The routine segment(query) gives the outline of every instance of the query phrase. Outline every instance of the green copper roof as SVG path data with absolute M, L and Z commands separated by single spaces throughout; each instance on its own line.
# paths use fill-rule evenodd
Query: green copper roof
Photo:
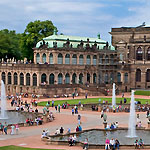
M 99 34 L 98 38 L 96 38 L 82 37 L 76 36 L 60 35 L 52 34 L 54 35 L 49 36 L 45 38 L 42 39 L 45 41 L 46 44 L 48 41 L 48 48 L 53 48 L 53 43 L 56 42 L 57 42 L 57 46 L 58 48 L 62 48 L 64 43 L 66 43 L 67 39 L 69 39 L 70 43 L 71 45 L 72 43 L 72 48 L 77 48 L 78 44 L 80 44 L 81 40 L 82 40 L 84 44 L 83 47 L 85 47 L 87 43 L 87 39 L 89 39 L 89 44 L 90 46 L 94 45 L 94 44 L 96 40 L 97 46 L 98 47 L 100 48 L 98 49 L 103 49 L 104 46 L 106 46 L 106 41 L 105 41 L 101 39 L 100 40 L 100 36 Z M 36 44 L 36 48 L 39 48 L 40 47 L 40 43 L 42 42 L 43 43 L 42 41 L 40 41 Z M 112 46 L 109 46 L 110 51 L 111 50 L 115 50 L 116 49 Z

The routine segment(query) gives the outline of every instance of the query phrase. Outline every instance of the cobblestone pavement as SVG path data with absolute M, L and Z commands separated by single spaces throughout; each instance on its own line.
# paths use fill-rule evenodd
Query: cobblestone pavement
M 74 147 L 55 145 L 47 145 L 42 141 L 41 140 L 41 134 L 43 129 L 49 129 L 51 135 L 52 134 L 56 131 L 56 128 L 64 127 L 66 133 L 67 129 L 67 128 L 71 128 L 71 131 L 75 131 L 78 122 L 77 121 L 77 115 L 73 115 L 71 114 L 71 110 L 61 110 L 61 113 L 55 112 L 54 108 L 51 108 L 51 110 L 54 114 L 55 118 L 56 119 L 52 122 L 47 123 L 40 126 L 22 127 L 20 127 L 20 130 L 18 135 L 9 135 L 11 134 L 5 135 L 0 135 L 0 146 L 13 145 L 27 147 L 40 148 L 51 149 L 49 148 L 72 150 L 79 150 L 83 148 L 75 146 Z M 82 117 L 82 127 L 84 131 L 84 129 L 97 128 L 103 128 L 103 121 L 100 117 L 100 112 L 84 111 L 79 111 Z M 108 118 L 108 122 L 110 125 L 110 123 L 118 121 L 120 127 L 127 127 L 128 125 L 128 121 L 129 113 L 123 113 L 125 112 L 121 113 L 107 113 Z M 140 112 L 140 118 L 144 127 L 147 127 L 147 124 L 146 113 Z M 8 102 L 8 109 L 10 109 L 10 102 Z M 43 108 L 39 107 L 38 107 L 41 113 Z M 10 133 L 9 129 L 7 133 Z M 141 96 L 137 97 L 140 98 L 140 97 Z

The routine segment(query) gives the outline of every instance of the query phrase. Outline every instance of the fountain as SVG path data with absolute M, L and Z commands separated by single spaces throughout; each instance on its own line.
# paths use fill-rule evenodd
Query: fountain
M 112 108 L 116 106 L 116 102 L 115 89 L 115 83 L 113 83 L 113 87 L 112 96 Z
M 128 133 L 127 137 L 131 138 L 138 137 L 136 135 L 136 131 L 135 127 L 136 123 L 134 122 L 136 122 L 135 117 L 135 107 L 134 94 L 134 90 L 132 90 L 131 98 L 130 109 L 130 113 L 128 125 Z
M 7 113 L 6 110 L 6 100 L 5 87 L 4 83 L 1 79 L 1 113 L 0 118 L 3 119 L 8 119 Z

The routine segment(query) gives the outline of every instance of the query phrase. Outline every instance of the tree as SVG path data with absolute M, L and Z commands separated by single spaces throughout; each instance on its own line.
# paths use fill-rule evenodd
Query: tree
M 3 29 L 5 30 L 0 30 L 0 58 L 5 58 L 7 55 L 7 58 L 13 58 L 13 57 L 17 59 L 20 59 L 21 57 L 20 41 L 21 34 L 16 34 L 16 32 L 14 30 L 10 31 L 7 29 Z
M 27 58 L 28 59 L 33 60 L 33 52 L 32 48 L 35 47 L 36 43 L 41 40 L 45 37 L 52 35 L 55 28 L 56 28 L 57 31 L 57 29 L 53 24 L 52 22 L 48 20 L 44 21 L 36 20 L 38 21 L 31 22 L 28 24 L 23 34 L 22 35 L 21 42 L 21 46 L 23 51 L 21 52 L 23 52 L 23 56 Z

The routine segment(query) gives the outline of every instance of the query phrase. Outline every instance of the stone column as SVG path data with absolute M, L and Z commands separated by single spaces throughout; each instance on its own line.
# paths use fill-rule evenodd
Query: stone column
M 14 76 L 12 72 L 11 75 L 11 80 L 12 82 L 10 83 L 14 84 Z
M 24 85 L 26 85 L 26 73 L 24 73 Z
M 49 53 L 47 51 L 46 56 L 46 62 L 49 63 Z
M 70 64 L 72 64 L 72 56 L 74 55 L 70 54 Z
M 34 73 L 30 74 L 30 86 L 33 86 L 33 77 L 32 79 L 33 74 Z
M 58 73 L 54 73 L 55 75 L 55 79 L 54 84 L 58 84 Z
M 40 63 L 44 63 L 42 61 L 42 57 L 43 53 L 39 53 L 40 55 Z
M 40 84 L 40 73 L 38 71 L 37 76 L 37 86 L 41 85 Z
M 61 54 L 63 55 L 63 64 L 65 64 L 65 54 Z
M 79 65 L 79 53 L 77 56 L 77 65 Z
M 18 84 L 16 85 L 20 85 L 20 73 L 18 73 Z
M 37 64 L 36 59 L 36 53 L 34 51 L 34 58 L 33 62 L 34 60 L 34 64 Z
M 124 83 L 124 73 L 121 73 L 121 82 Z
M 91 61 L 91 65 L 93 65 L 93 55 L 90 56 Z
M 87 81 L 87 73 L 84 73 L 83 76 L 83 83 L 84 85 Z
M 83 55 L 83 60 L 84 58 L 83 63 L 85 66 L 86 64 L 86 59 L 87 55 Z
M 90 73 L 90 83 L 94 84 L 93 83 L 93 73 Z
M 6 72 L 6 83 L 5 83 L 7 86 L 8 82 L 8 72 Z

